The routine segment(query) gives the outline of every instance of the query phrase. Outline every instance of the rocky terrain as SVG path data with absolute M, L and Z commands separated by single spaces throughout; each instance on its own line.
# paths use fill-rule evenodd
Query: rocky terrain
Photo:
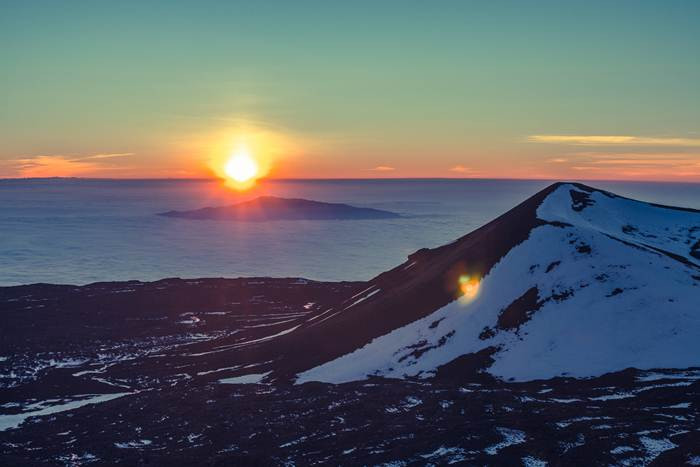
M 413 253 L 405 263 L 366 282 L 323 283 L 300 279 L 167 279 L 156 282 L 99 283 L 81 287 L 43 284 L 0 288 L 0 460 L 2 465 L 310 465 L 320 463 L 352 465 L 413 465 L 461 463 L 469 465 L 700 465 L 700 309 L 700 213 L 646 204 L 576 184 L 554 184 L 492 222 L 450 244 Z

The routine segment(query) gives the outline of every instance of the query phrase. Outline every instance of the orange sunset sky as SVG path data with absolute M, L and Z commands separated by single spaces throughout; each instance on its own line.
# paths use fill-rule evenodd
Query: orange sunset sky
M 3 102 L 0 109 L 0 177 L 55 177 L 166 178 L 219 176 L 236 148 L 245 146 L 265 176 L 279 178 L 318 178 L 449 177 L 658 180 L 700 182 L 700 63 L 697 59 L 699 2 L 688 2 L 682 9 L 644 2 L 539 3 L 526 7 L 520 2 L 445 2 L 437 9 L 424 2 L 249 2 L 117 2 L 74 2 L 6 2 L 0 20 Z

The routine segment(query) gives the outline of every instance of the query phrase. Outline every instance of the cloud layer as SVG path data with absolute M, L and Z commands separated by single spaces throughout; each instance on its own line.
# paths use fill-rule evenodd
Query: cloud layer
M 396 170 L 394 167 L 381 165 L 367 170 L 381 172 L 388 172 Z
M 55 154 L 51 155 L 40 155 L 30 156 L 9 160 L 1 172 L 7 171 L 9 176 L 27 178 L 87 176 L 104 174 L 109 172 L 122 170 L 126 168 L 112 163 L 114 159 L 130 156 L 135 153 L 99 153 L 85 156 Z
M 549 162 L 559 165 L 567 164 L 569 168 L 577 172 L 600 178 L 616 178 L 665 179 L 694 178 L 700 176 L 700 153 L 659 152 L 649 153 L 617 152 L 581 152 L 572 154 L 565 158 L 549 159 Z
M 700 147 L 700 138 L 653 137 L 620 135 L 531 135 L 526 138 L 528 142 L 538 143 L 559 144 L 586 146 L 646 146 L 667 147 L 671 146 L 680 147 Z

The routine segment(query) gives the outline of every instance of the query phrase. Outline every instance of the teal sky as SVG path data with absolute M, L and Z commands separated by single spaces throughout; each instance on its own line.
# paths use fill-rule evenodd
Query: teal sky
M 62 175 L 121 177 L 170 177 L 207 175 L 207 163 L 239 136 L 259 135 L 259 149 L 273 160 L 272 177 L 448 177 L 621 178 L 700 181 L 700 1 L 537 2 L 465 1 L 272 2 L 196 1 L 0 1 L 0 177 Z

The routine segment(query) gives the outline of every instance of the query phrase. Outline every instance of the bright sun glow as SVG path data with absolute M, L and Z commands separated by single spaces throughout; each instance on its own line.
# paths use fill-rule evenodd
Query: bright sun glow
M 239 148 L 226 163 L 224 169 L 227 176 L 236 182 L 243 183 L 251 181 L 258 175 L 259 169 L 258 164 L 246 148 Z

